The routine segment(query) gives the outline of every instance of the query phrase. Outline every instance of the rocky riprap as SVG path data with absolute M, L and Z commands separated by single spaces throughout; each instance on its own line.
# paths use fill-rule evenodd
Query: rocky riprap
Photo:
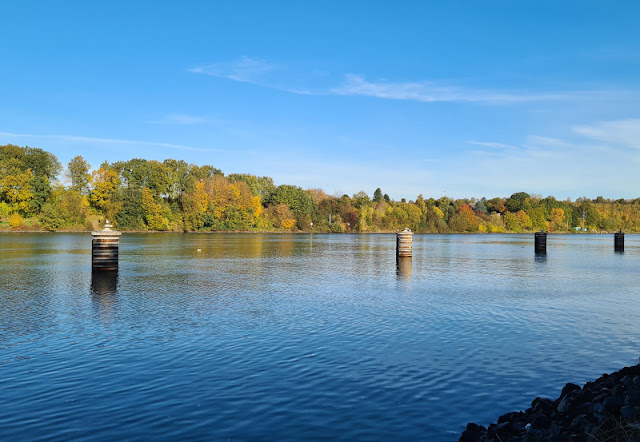
M 569 383 L 563 389 L 559 398 L 555 400 L 540 398 L 534 399 L 530 408 L 523 412 L 513 412 L 505 414 L 487 428 L 470 422 L 459 440 L 463 442 L 488 441 L 623 441 L 640 441 L 640 365 L 630 366 L 609 375 L 605 374 L 594 382 L 588 382 L 582 387 Z

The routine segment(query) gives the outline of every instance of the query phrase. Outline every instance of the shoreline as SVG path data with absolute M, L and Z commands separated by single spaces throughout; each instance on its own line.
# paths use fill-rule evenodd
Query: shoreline
M 355 234 L 394 234 L 399 231 L 378 231 L 374 232 L 368 231 L 335 232 L 325 231 L 289 231 L 259 230 L 251 231 L 243 230 L 231 231 L 227 230 L 213 231 L 171 231 L 137 230 L 119 230 L 120 232 L 125 233 L 166 234 L 183 234 L 187 233 L 192 234 L 283 234 L 287 235 L 310 234 L 352 235 Z M 413 231 L 414 235 L 530 235 L 538 233 L 534 231 L 520 232 L 449 232 L 445 233 L 435 232 L 421 232 Z M 53 231 L 45 230 L 11 229 L 0 229 L 0 234 L 23 233 L 42 233 L 46 234 L 67 233 L 90 233 L 97 229 L 87 230 L 57 230 Z M 613 231 L 606 231 L 602 232 L 544 232 L 550 235 L 612 235 L 619 232 Z M 640 233 L 640 232 L 622 232 L 626 235 L 631 235 Z
M 595 381 L 587 382 L 583 387 L 570 383 L 566 384 L 558 398 L 554 400 L 538 397 L 533 400 L 530 408 L 524 411 L 509 412 L 501 416 L 487 427 L 473 423 L 468 423 L 458 442 L 516 441 L 640 441 L 640 365 L 633 365 L 609 374 L 604 374 Z

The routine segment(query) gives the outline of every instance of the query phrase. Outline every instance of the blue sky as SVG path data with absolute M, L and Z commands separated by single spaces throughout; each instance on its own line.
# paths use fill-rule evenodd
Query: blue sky
M 367 1 L 302 1 L 166 2 L 158 1 L 0 2 L 0 142 L 39 147 L 54 153 L 63 164 L 80 154 L 96 168 L 103 161 L 174 158 L 218 167 L 226 173 L 243 172 L 273 177 L 276 183 L 323 189 L 331 194 L 373 193 L 377 186 L 394 198 L 437 197 L 503 197 L 519 191 L 559 197 L 639 197 L 640 189 L 640 3 L 633 1 Z

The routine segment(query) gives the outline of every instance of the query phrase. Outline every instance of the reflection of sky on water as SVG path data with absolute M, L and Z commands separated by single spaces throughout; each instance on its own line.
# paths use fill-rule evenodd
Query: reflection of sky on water
M 535 255 L 532 235 L 414 235 L 412 260 L 395 261 L 395 235 L 286 235 L 124 234 L 121 239 L 119 272 L 91 273 L 90 236 L 79 234 L 0 235 L 0 341 L 2 377 L 12 384 L 0 383 L 0 407 L 8 412 L 0 420 L 0 436 L 40 437 L 44 434 L 121 438 L 125 436 L 255 438 L 265 434 L 283 440 L 302 433 L 311 437 L 388 439 L 407 438 L 454 440 L 467 421 L 491 422 L 504 412 L 526 407 L 535 395 L 557 396 L 565 382 L 584 382 L 636 360 L 640 346 L 638 277 L 640 237 L 626 234 L 625 254 L 614 253 L 612 235 L 548 235 L 546 255 Z M 94 418 L 108 408 L 109 420 Z

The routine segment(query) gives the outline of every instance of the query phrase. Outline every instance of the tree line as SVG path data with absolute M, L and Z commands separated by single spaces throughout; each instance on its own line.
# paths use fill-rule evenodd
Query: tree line
M 427 233 L 477 232 L 586 231 L 640 231 L 640 198 L 611 200 L 600 197 L 560 201 L 553 197 L 517 192 L 508 197 L 472 199 L 428 198 L 418 195 L 415 200 L 393 200 L 378 187 L 370 197 L 364 190 L 352 195 L 332 196 L 319 189 L 303 189 L 294 185 L 276 185 L 271 177 L 242 174 L 226 174 L 211 165 L 198 166 L 181 160 L 167 159 L 162 162 L 142 159 L 102 163 L 96 170 L 80 156 L 73 158 L 64 169 L 55 155 L 38 148 L 9 145 L 0 146 L 0 228 L 30 230 L 94 230 L 109 218 L 120 230 L 167 231 L 292 231 L 338 232 L 386 232 L 406 228 Z

